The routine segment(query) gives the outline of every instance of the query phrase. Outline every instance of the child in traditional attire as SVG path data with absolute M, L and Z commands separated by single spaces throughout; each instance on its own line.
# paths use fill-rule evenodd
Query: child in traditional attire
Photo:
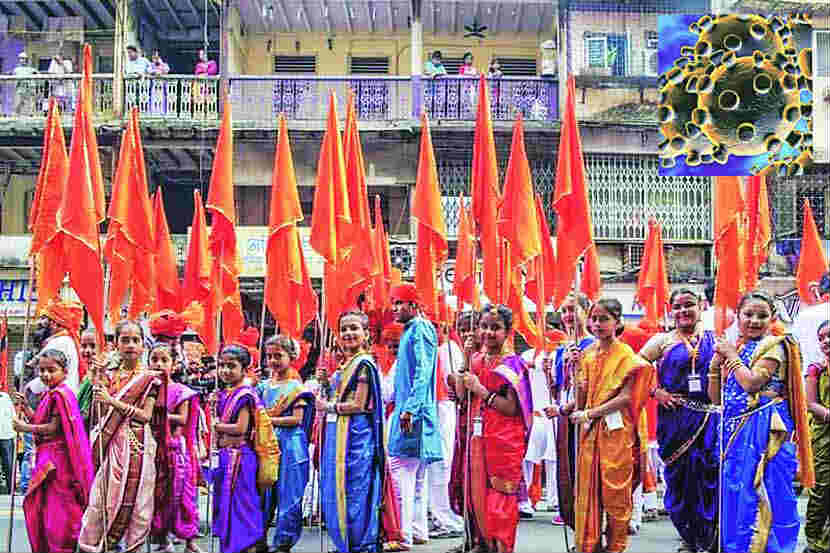
M 22 394 L 14 392 L 14 400 L 32 423 L 26 423 L 14 417 L 13 422 L 14 429 L 19 432 L 31 432 L 34 436 L 36 448 L 36 462 L 28 491 L 22 503 L 32 552 L 74 553 L 81 526 L 81 518 L 86 507 L 94 473 L 90 448 L 75 396 L 65 383 L 67 358 L 61 351 L 48 349 L 40 354 L 38 362 L 40 378 L 48 388 L 35 413 L 27 405 Z
M 811 416 L 811 433 L 816 477 L 815 486 L 810 490 L 805 523 L 805 533 L 809 550 L 816 553 L 830 553 L 830 320 L 826 320 L 818 327 L 818 341 L 821 352 L 824 356 L 824 361 L 811 364 L 808 369 L 807 386 L 807 403 Z
M 213 504 L 213 532 L 219 539 L 222 553 L 235 553 L 255 550 L 258 543 L 264 539 L 265 531 L 257 486 L 258 458 L 253 446 L 253 431 L 255 427 L 255 411 L 258 405 L 258 399 L 253 388 L 245 385 L 243 381 L 252 361 L 250 354 L 242 345 L 228 345 L 222 349 L 217 373 L 227 387 L 211 396 L 216 400 L 216 417 L 213 421 L 213 430 L 219 450 L 219 466 L 212 473 L 214 493 Z
M 287 552 L 297 543 L 302 532 L 303 521 L 302 500 L 309 477 L 309 440 L 314 418 L 314 396 L 304 387 L 291 363 L 299 355 L 296 343 L 289 336 L 277 335 L 268 339 L 265 344 L 266 362 L 271 374 L 270 378 L 261 382 L 256 389 L 270 417 L 279 443 L 281 454 L 278 480 L 264 495 L 266 527 L 276 513 L 276 527 L 273 543 L 277 551 Z

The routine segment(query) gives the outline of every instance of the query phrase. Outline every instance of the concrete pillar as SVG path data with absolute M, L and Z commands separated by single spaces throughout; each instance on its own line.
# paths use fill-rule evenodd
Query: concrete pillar
M 421 0 L 412 0 L 412 18 L 410 27 L 411 29 L 411 68 L 412 116 L 417 119 L 421 116 L 422 85 L 421 78 L 423 63 L 422 59 L 423 45 L 423 29 L 421 21 Z
M 113 112 L 116 117 L 122 116 L 124 103 L 124 83 L 123 78 L 126 59 L 126 48 L 129 44 L 138 46 L 137 22 L 135 8 L 129 0 L 116 0 L 116 6 L 113 55 Z
M 8 187 L 2 199 L 2 205 L 0 205 L 0 209 L 2 209 L 2 228 L 0 228 L 0 234 L 25 234 L 29 232 L 26 226 L 26 218 L 28 215 L 28 207 L 26 204 L 26 196 L 27 192 L 33 191 L 35 176 L 29 175 L 13 174 L 9 180 Z

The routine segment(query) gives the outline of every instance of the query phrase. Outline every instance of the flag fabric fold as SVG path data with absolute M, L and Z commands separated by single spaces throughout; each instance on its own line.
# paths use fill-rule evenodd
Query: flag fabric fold
M 525 288 L 528 298 L 537 299 L 542 294 L 541 298 L 544 304 L 551 302 L 554 296 L 556 281 L 555 277 L 556 257 L 549 228 L 540 196 L 536 193 L 535 198 L 537 220 L 539 224 L 539 234 L 542 248 L 541 255 L 541 261 L 536 270 L 530 273 Z
M 729 325 L 730 312 L 735 310 L 745 289 L 744 247 L 745 243 L 744 221 L 745 204 L 739 177 L 725 176 L 717 176 L 715 182 L 714 213 L 714 249 L 718 263 L 715 287 L 715 331 L 721 336 Z
M 376 194 L 374 204 L 374 225 L 372 231 L 373 250 L 375 254 L 378 272 L 373 278 L 373 283 L 372 287 L 374 304 L 376 309 L 385 309 L 389 304 L 389 296 L 392 280 L 392 266 L 389 245 L 387 236 L 383 222 L 380 196 Z
M 567 86 L 567 98 L 561 126 L 554 199 L 553 204 L 557 214 L 556 255 L 557 259 L 556 282 L 554 301 L 555 307 L 559 307 L 572 288 L 577 274 L 577 266 L 580 257 L 586 253 L 593 243 L 593 232 L 579 131 L 575 114 L 575 90 L 574 77 L 569 76 Z
M 662 228 L 658 221 L 652 218 L 649 222 L 649 229 L 644 247 L 644 251 L 638 279 L 636 298 L 638 302 L 644 309 L 644 315 L 643 319 L 653 327 L 658 326 L 667 313 L 667 306 L 669 298 L 669 287 L 662 238 Z
M 824 273 L 828 271 L 828 260 L 824 251 L 818 229 L 813 216 L 809 202 L 805 197 L 803 212 L 803 228 L 799 260 L 796 272 L 796 279 L 797 287 L 801 301 L 809 305 L 817 303 L 819 300 L 811 290 L 811 285 L 821 280 Z
M 416 254 L 415 284 L 421 302 L 427 311 L 438 313 L 438 272 L 447 256 L 448 246 L 438 177 L 428 118 L 424 112 L 422 116 L 422 129 L 419 161 L 413 200 L 412 215 L 418 223 Z
M 281 333 L 300 339 L 306 325 L 317 315 L 318 299 L 312 287 L 300 241 L 297 225 L 303 218 L 297 187 L 286 122 L 281 114 L 278 125 L 279 133 L 275 155 L 271 194 L 268 237 L 266 248 L 266 271 L 264 301 L 279 325 Z
M 160 185 L 156 190 L 153 200 L 153 227 L 155 232 L 154 241 L 154 260 L 156 267 L 156 305 L 153 311 L 172 310 L 179 313 L 182 309 L 181 285 L 178 275 L 176 252 L 170 234 L 163 201 L 162 187 Z
M 746 186 L 747 228 L 746 236 L 748 241 L 745 250 L 745 284 L 747 290 L 752 290 L 757 286 L 760 267 L 767 260 L 768 248 L 772 238 L 772 233 L 769 201 L 765 176 L 761 175 L 747 177 Z
M 239 268 L 236 238 L 236 219 L 234 199 L 233 166 L 233 136 L 230 103 L 225 103 L 223 116 L 217 141 L 207 200 L 206 208 L 212 215 L 210 239 L 210 248 L 213 259 L 214 297 L 216 311 L 213 316 L 221 315 L 223 339 L 226 343 L 236 341 L 242 331 L 245 322 L 241 304 L 239 285 Z
M 200 190 L 194 189 L 194 213 L 190 231 L 188 250 L 182 285 L 182 305 L 188 305 L 194 301 L 202 305 L 204 309 L 204 317 L 201 325 L 196 329 L 204 344 L 207 352 L 214 354 L 218 348 L 218 343 L 216 333 L 216 306 L 213 297 L 213 280 L 212 276 L 213 262 L 208 245 L 208 230 Z
M 476 253 L 476 243 L 471 220 L 471 215 L 459 200 L 458 216 L 459 222 L 458 231 L 456 260 L 454 273 L 453 292 L 457 299 L 459 310 L 463 302 L 472 305 L 475 310 L 480 310 L 480 298 L 478 288 L 476 269 L 477 264 Z

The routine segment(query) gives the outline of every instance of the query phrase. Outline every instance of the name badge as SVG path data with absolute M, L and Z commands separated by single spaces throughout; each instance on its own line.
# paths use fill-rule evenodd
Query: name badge
M 337 420 L 337 414 L 335 413 L 328 413 L 326 417 L 326 422 L 336 422 Z
M 690 374 L 688 379 L 689 391 L 691 393 L 702 393 L 702 385 L 700 375 L 696 374 Z
M 483 425 L 481 417 L 475 417 L 473 421 L 473 437 L 481 437 L 483 434 Z
M 605 415 L 604 419 L 608 430 L 611 431 L 624 428 L 622 416 L 619 410 L 617 410 Z

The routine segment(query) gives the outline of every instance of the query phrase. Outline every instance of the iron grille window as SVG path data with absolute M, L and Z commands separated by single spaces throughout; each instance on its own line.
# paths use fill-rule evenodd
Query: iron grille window
M 442 59 L 442 63 L 446 70 L 448 75 L 457 75 L 460 69 L 463 64 L 463 57 L 454 57 L 450 58 L 446 57 Z
M 830 30 L 814 30 L 816 48 L 814 60 L 815 60 L 815 75 L 818 77 L 830 77 Z
M 113 56 L 98 56 L 98 73 L 113 73 Z
M 830 178 L 830 170 L 813 166 L 814 173 L 805 175 L 801 177 L 780 179 L 770 178 L 768 186 L 768 190 L 772 215 L 774 235 L 776 239 L 800 238 L 803 232 L 803 208 L 805 199 L 809 201 L 819 233 L 825 238 L 830 237 L 830 221 L 828 221 L 828 203 L 830 203 L 830 193 L 827 183 Z
M 606 37 L 602 36 L 598 37 L 585 37 L 585 68 L 605 68 L 607 65 L 607 44 Z
M 360 75 L 389 75 L 389 57 L 362 57 L 350 56 L 350 73 Z
M 502 71 L 505 76 L 527 77 L 529 76 L 537 76 L 537 62 L 535 58 L 507 57 L 499 57 L 498 60 Z
M 282 55 L 274 57 L 274 73 L 279 74 L 316 74 L 316 56 L 287 56 Z

